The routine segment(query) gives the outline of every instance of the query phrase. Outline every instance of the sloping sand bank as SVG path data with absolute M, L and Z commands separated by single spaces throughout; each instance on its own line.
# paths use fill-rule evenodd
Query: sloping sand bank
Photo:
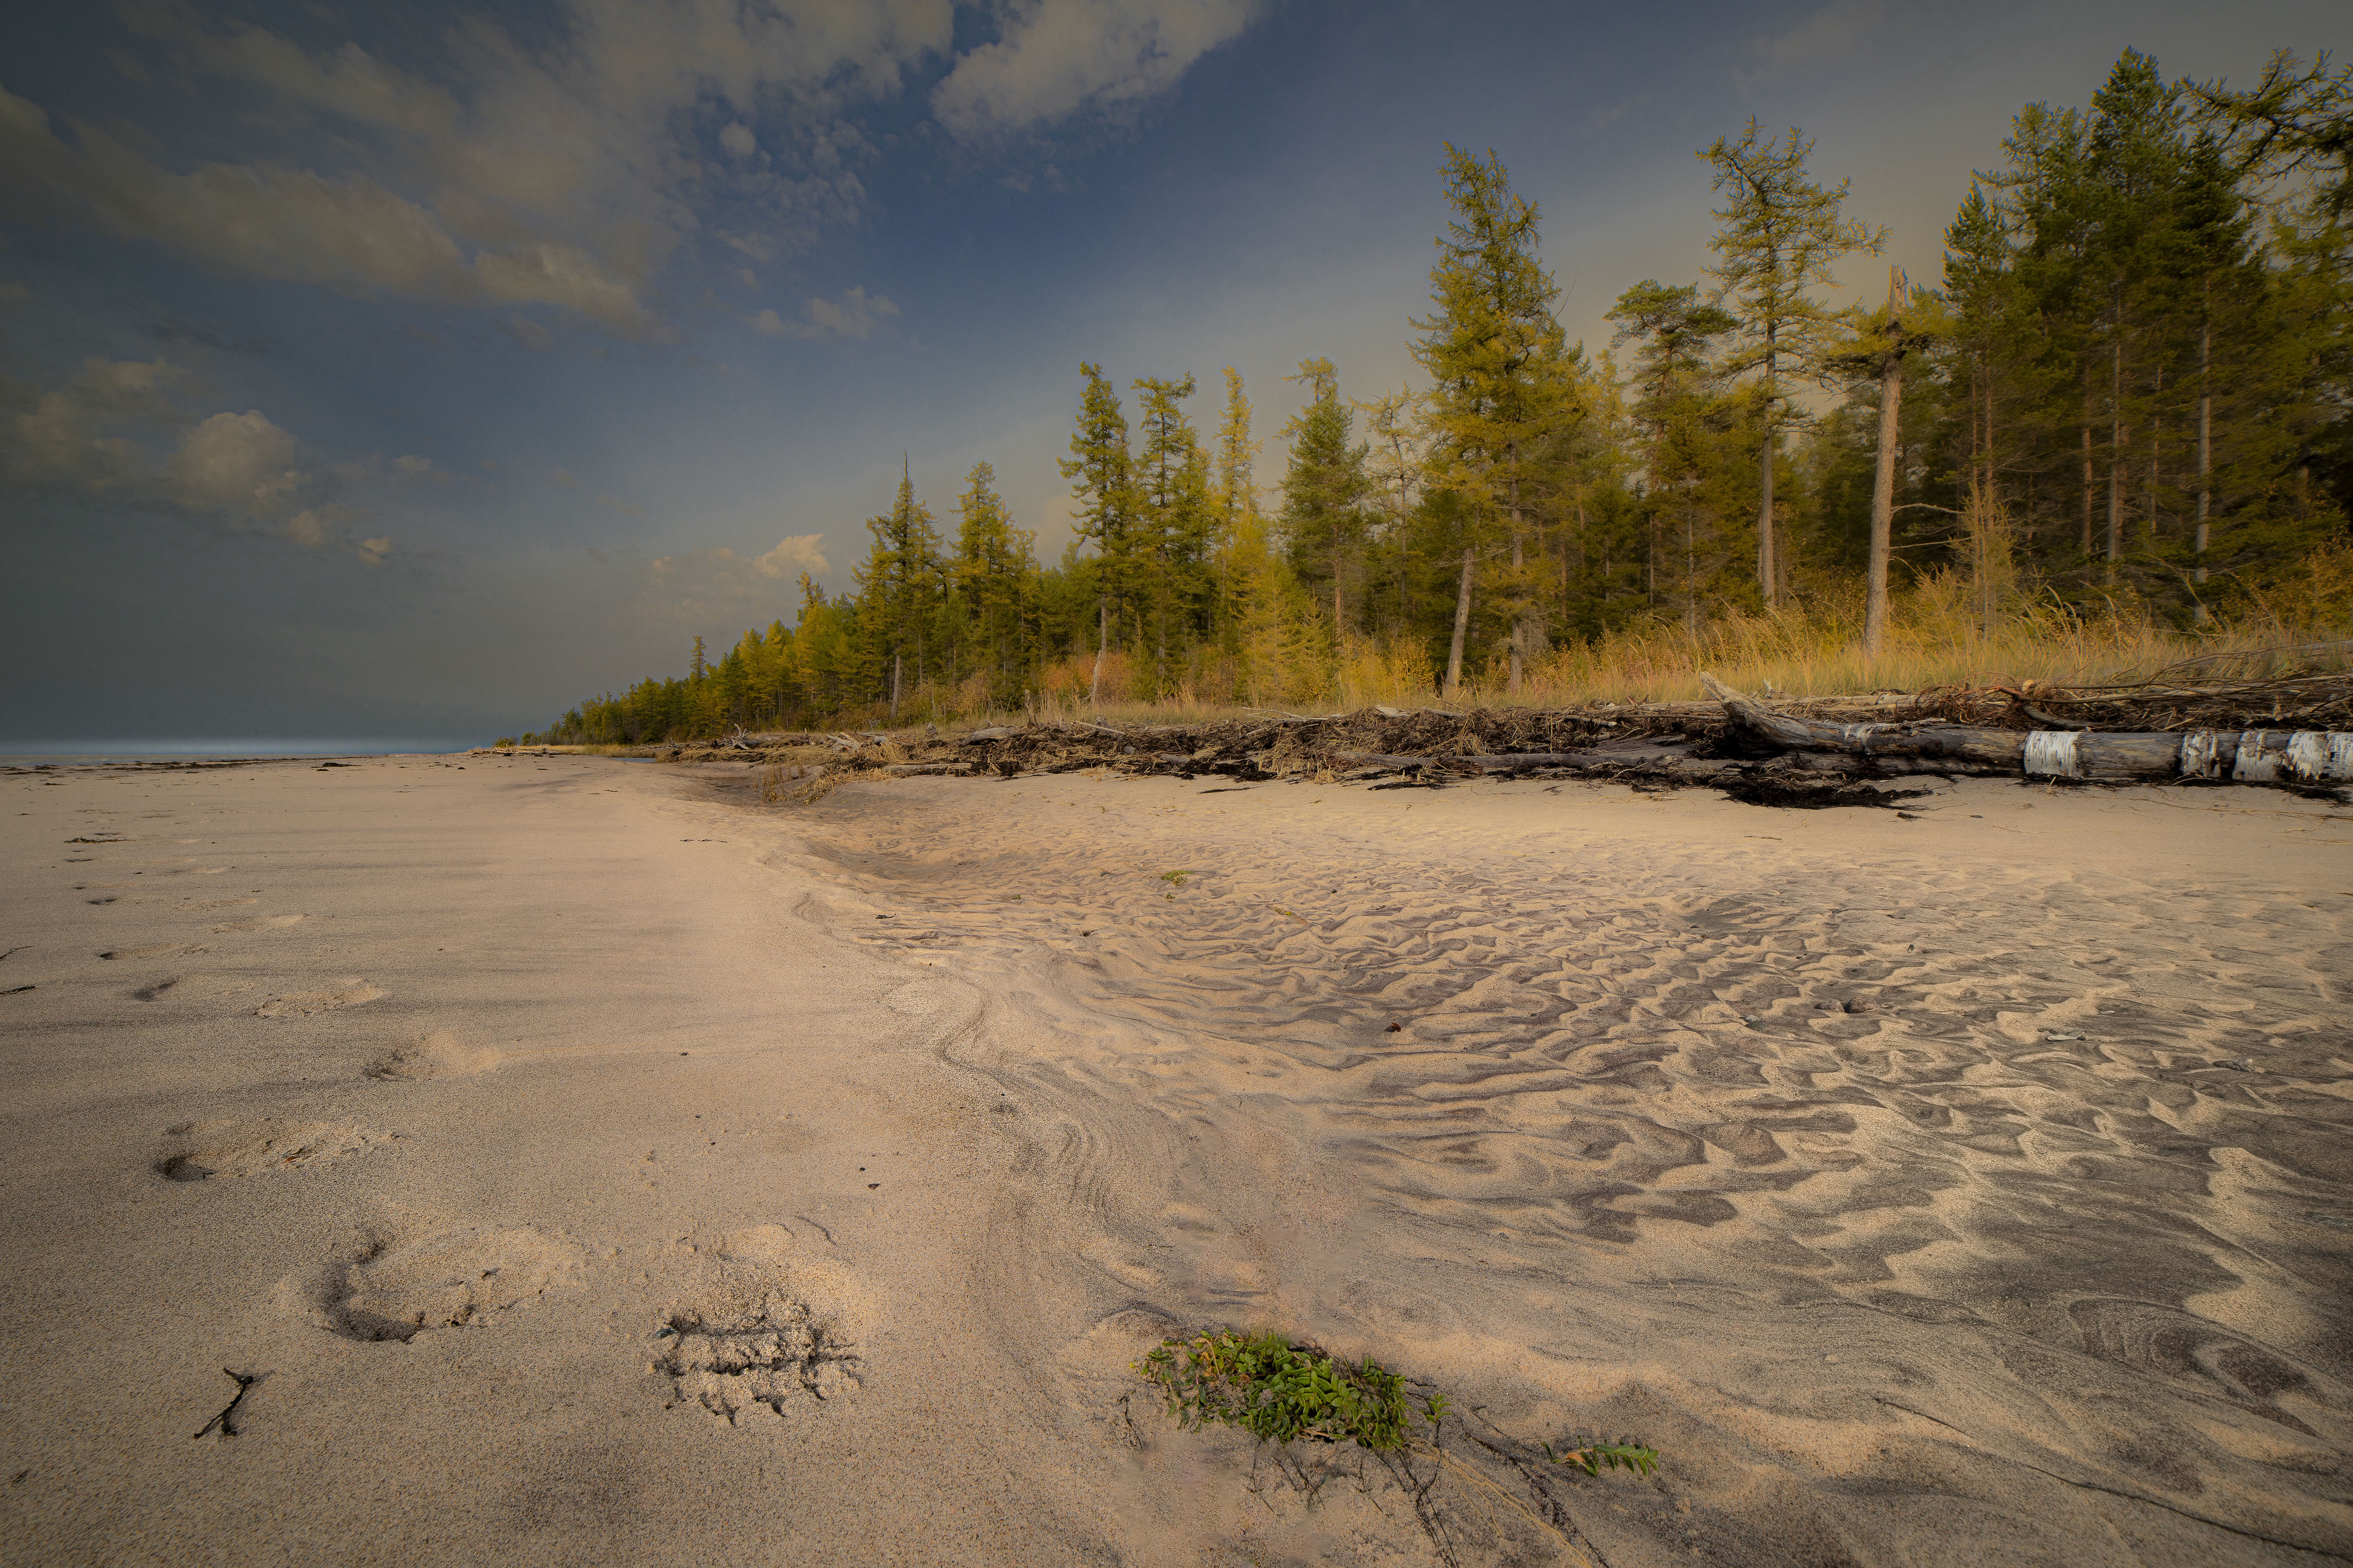
M 5 780 L 0 983 L 8 1101 L 0 1553 L 18 1562 L 1271 1563 L 2301 1563 L 2353 1555 L 2352 813 L 2252 791 L 2062 793 L 1975 782 L 1894 811 L 1786 812 L 1571 784 L 1388 791 L 1063 778 L 853 784 L 814 809 L 758 809 L 741 773 L 528 757 Z M 1566 1484 L 1572 1544 L 1455 1487 L 1431 1495 L 1435 1543 L 1388 1470 L 1356 1466 L 1307 1500 L 1247 1438 L 1174 1432 L 1124 1367 L 1167 1331 L 1266 1324 L 1428 1379 L 1466 1409 L 1462 1442 L 1633 1434 L 1666 1453 L 1661 1475 Z M 229 1436 L 190 1437 L 238 1391 L 222 1368 L 252 1377 Z

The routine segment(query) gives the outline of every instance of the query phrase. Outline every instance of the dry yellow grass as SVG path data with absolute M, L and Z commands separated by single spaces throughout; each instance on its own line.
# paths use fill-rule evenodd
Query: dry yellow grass
M 2034 682 L 2063 687 L 2125 684 L 2193 659 L 2210 678 L 2258 679 L 2289 668 L 2353 668 L 2353 647 L 2323 646 L 2353 635 L 2333 604 L 2263 605 L 2237 622 L 2191 635 L 2171 628 L 2129 601 L 2110 602 L 2090 616 L 2052 604 L 2015 603 L 1988 626 L 1964 578 L 1931 577 L 1898 601 L 1883 646 L 1875 656 L 1862 650 L 1859 602 L 1719 616 L 1695 631 L 1655 623 L 1555 650 L 1535 663 L 1514 694 L 1496 672 L 1447 694 L 1420 658 L 1365 645 L 1352 647 L 1333 684 L 1289 710 L 1299 712 L 1346 711 L 1367 706 L 1539 706 L 1700 700 L 1703 668 L 1742 689 L 1806 697 Z M 1185 696 L 1172 700 L 1088 702 L 1082 682 L 1052 682 L 1032 710 L 1039 720 L 1187 723 L 1272 710 Z M 1024 714 L 972 715 L 975 724 L 1024 718 Z

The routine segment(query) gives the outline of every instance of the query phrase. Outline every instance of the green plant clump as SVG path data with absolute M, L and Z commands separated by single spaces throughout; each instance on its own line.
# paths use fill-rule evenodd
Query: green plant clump
M 1556 1453 L 1549 1442 L 1540 1444 L 1547 1458 L 1554 1463 L 1577 1468 L 1590 1476 L 1598 1476 L 1606 1468 L 1622 1468 L 1642 1475 L 1654 1473 L 1659 1457 L 1656 1450 L 1645 1446 L 1626 1442 L 1598 1442 Z
M 1187 1428 L 1216 1423 L 1244 1427 L 1263 1441 L 1285 1442 L 1303 1438 L 1331 1443 L 1352 1441 L 1377 1452 L 1405 1447 L 1410 1414 L 1402 1377 L 1370 1361 L 1352 1363 L 1310 1345 L 1293 1345 L 1270 1331 L 1254 1337 L 1226 1331 L 1185 1341 L 1169 1340 L 1138 1363 L 1137 1372 L 1166 1394 L 1168 1413 Z

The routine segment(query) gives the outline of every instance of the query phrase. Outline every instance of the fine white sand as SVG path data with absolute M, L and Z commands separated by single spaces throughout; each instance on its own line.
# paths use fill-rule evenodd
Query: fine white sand
M 853 784 L 815 807 L 761 807 L 744 772 L 527 755 L 0 777 L 0 992 L 5 1099 L 0 1557 L 18 1563 L 1420 1563 L 1440 1552 L 1391 1470 L 1335 1453 L 1301 1473 L 1232 1432 L 1178 1433 L 1126 1366 L 1169 1331 L 1263 1325 L 1395 1367 L 1451 1394 L 1472 1469 L 1477 1441 L 1632 1435 L 1663 1451 L 1660 1475 L 1561 1482 L 1572 1531 L 1546 1531 L 1451 1477 L 1420 1502 L 1460 1562 L 2288 1564 L 2353 1556 L 2353 812 L 2272 792 L 1942 786 L 1910 810 L 1793 812 L 1586 784 L 1486 784 L 1440 792 L 1085 777 Z M 237 1390 L 223 1368 L 255 1376 L 227 1437 L 193 1436 Z

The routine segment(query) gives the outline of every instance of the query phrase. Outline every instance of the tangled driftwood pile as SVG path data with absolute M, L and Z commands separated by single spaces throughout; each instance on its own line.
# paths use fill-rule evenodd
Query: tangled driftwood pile
M 938 774 L 996 778 L 1092 769 L 1245 783 L 1281 778 L 1366 782 L 1377 788 L 1431 787 L 1482 775 L 1610 779 L 1646 788 L 1706 784 L 1758 805 L 1885 805 L 1903 797 L 1881 783 L 1911 775 L 1975 774 L 2088 782 L 2170 780 L 2271 784 L 2337 797 L 2353 776 L 2353 676 L 2333 675 L 2200 686 L 2179 682 L 2074 690 L 2001 687 L 1764 703 L 1703 677 L 1714 701 L 1546 710 L 1368 710 L 1323 717 L 1270 713 L 1190 726 L 1035 722 L 944 735 L 928 725 L 923 731 L 738 734 L 715 744 L 644 749 L 674 761 L 757 763 L 767 772 L 771 798 L 813 798 L 849 778 Z

